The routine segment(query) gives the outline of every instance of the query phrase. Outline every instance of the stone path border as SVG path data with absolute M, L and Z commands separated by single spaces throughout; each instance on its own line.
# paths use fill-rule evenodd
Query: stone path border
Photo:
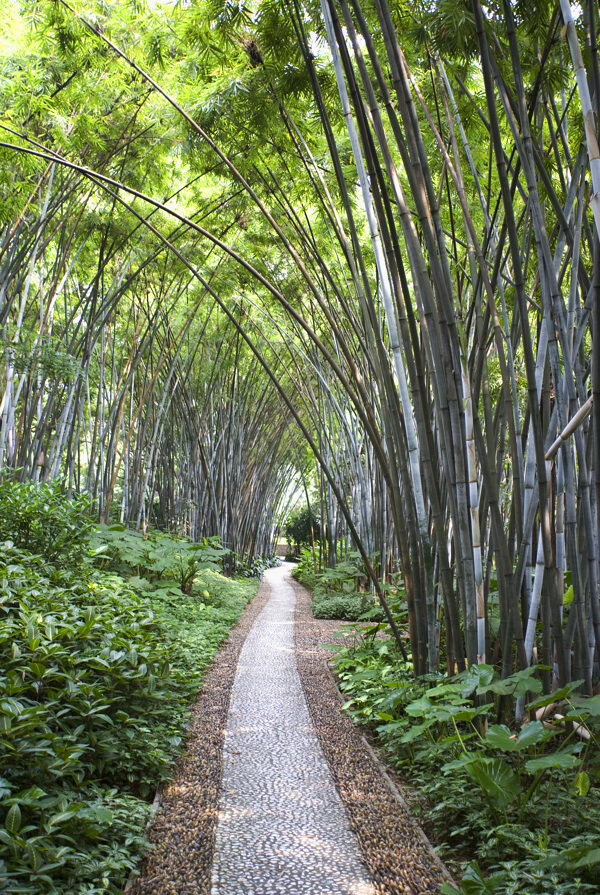
M 422 895 L 439 892 L 442 882 L 452 882 L 452 877 L 412 815 L 404 800 L 358 727 L 340 709 L 340 697 L 334 677 L 327 664 L 328 653 L 318 645 L 332 640 L 331 634 L 342 623 L 324 623 L 312 617 L 310 593 L 294 580 L 297 595 L 296 616 L 296 650 L 298 669 L 313 722 L 339 792 L 345 805 L 362 850 L 364 860 L 371 873 L 378 895 Z

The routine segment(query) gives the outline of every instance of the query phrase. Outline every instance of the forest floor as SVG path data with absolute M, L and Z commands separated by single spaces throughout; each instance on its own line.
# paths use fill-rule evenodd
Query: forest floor
M 176 767 L 174 777 L 160 792 L 160 807 L 148 835 L 153 845 L 140 877 L 129 891 L 138 895 L 294 895 L 395 895 L 439 892 L 442 882 L 450 878 L 361 732 L 341 710 L 340 696 L 327 662 L 330 653 L 320 645 L 333 640 L 340 623 L 314 620 L 308 591 L 292 580 L 288 563 L 266 572 L 256 599 L 249 605 L 210 669 L 193 710 L 188 749 Z

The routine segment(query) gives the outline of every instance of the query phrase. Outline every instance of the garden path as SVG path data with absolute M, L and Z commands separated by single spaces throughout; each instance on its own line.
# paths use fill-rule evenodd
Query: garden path
M 270 599 L 254 623 L 241 652 L 232 693 L 224 744 L 222 784 L 212 874 L 212 895 L 371 895 L 375 892 L 341 800 L 333 782 L 310 717 L 296 665 L 294 649 L 294 610 L 297 597 L 289 579 L 288 563 L 264 573 L 271 590 Z
M 129 881 L 126 895 L 426 895 L 439 895 L 442 882 L 452 880 L 414 819 L 398 786 L 348 715 L 340 710 L 341 698 L 321 644 L 338 642 L 339 622 L 314 619 L 309 592 L 290 578 L 287 566 L 267 572 L 255 599 L 248 605 L 206 675 L 191 715 L 187 749 L 159 794 L 159 808 L 148 833 L 152 847 L 137 878 Z

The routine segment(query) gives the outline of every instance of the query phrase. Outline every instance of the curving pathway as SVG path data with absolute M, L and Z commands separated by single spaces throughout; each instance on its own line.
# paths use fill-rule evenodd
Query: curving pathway
M 256 620 L 246 640 L 240 656 L 232 693 L 225 738 L 222 785 L 212 871 L 212 895 L 374 895 L 375 890 L 360 857 L 360 852 L 343 805 L 333 783 L 310 718 L 296 666 L 294 650 L 294 624 L 295 592 L 289 581 L 288 566 L 268 570 L 264 576 L 271 587 L 271 598 Z

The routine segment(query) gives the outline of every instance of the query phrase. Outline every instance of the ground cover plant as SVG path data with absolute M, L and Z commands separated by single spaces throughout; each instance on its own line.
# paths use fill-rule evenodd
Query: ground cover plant
M 313 549 L 304 549 L 301 553 L 301 557 L 291 574 L 301 583 L 312 590 L 313 596 L 312 606 L 314 617 L 323 619 L 356 620 L 361 619 L 375 621 L 382 620 L 383 614 L 380 607 L 375 603 L 368 592 L 359 589 L 359 581 L 364 578 L 360 565 L 360 558 L 355 554 L 350 555 L 346 561 L 339 560 L 333 568 L 319 568 L 314 556 L 320 553 L 318 547 L 313 554 Z
M 4 482 L 0 488 L 1 547 L 0 551 L 0 890 L 33 895 L 119 893 L 130 871 L 135 867 L 145 848 L 143 833 L 153 796 L 184 739 L 188 707 L 215 652 L 257 587 L 254 582 L 225 579 L 213 566 L 221 548 L 215 543 L 202 545 L 204 562 L 190 585 L 181 560 L 190 553 L 186 542 L 157 533 L 149 541 L 148 566 L 139 561 L 138 540 L 117 529 L 94 534 L 93 546 L 88 539 L 91 523 L 79 501 L 67 501 L 46 485 L 12 486 Z M 53 526 L 64 533 L 61 550 L 45 535 Z M 22 511 L 11 528 L 9 509 L 18 497 Z M 149 574 L 158 562 L 163 577 L 152 582 L 138 573 Z M 39 538 L 23 536 L 23 519 L 30 520 L 29 530 L 40 532 Z M 121 567 L 119 575 L 109 565 L 128 562 L 137 575 Z M 118 532 L 122 550 L 113 548 Z
M 445 859 L 453 859 L 462 895 L 491 895 L 495 893 L 561 893 L 598 892 L 600 812 L 600 697 L 577 696 L 578 682 L 572 682 L 550 696 L 543 696 L 539 668 L 531 667 L 501 680 L 492 666 L 481 664 L 452 678 L 428 674 L 416 680 L 391 639 L 366 637 L 336 651 L 335 666 L 340 688 L 347 697 L 345 708 L 356 721 L 372 728 L 389 761 L 421 795 L 412 806 L 437 842 Z M 528 697 L 528 716 L 520 727 L 509 723 L 515 698 Z M 451 885 L 444 886 L 444 895 L 457 892 Z

